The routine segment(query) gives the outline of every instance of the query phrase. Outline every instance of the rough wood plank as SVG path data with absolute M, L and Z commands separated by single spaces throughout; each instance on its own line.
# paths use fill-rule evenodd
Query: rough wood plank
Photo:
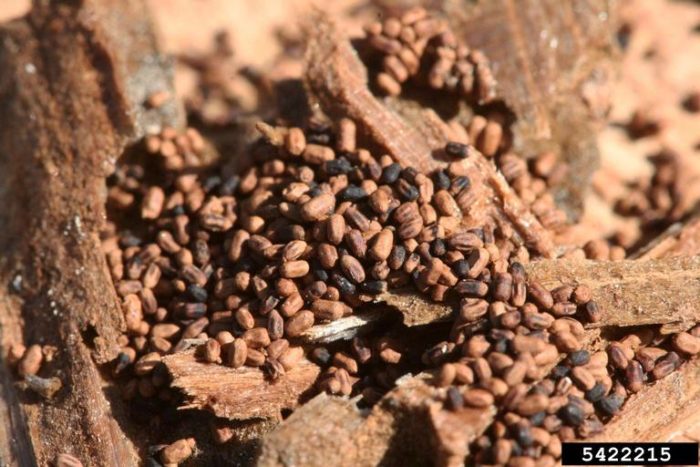
M 594 326 L 636 326 L 648 324 L 682 323 L 694 323 L 700 321 L 700 256 L 685 257 L 681 256 L 645 261 L 573 261 L 565 260 L 533 262 L 528 267 L 529 277 L 539 281 L 549 288 L 564 284 L 587 284 L 592 290 L 593 296 L 603 312 L 602 319 Z
M 209 411 L 219 417 L 235 420 L 244 420 L 259 418 L 281 419 L 281 410 L 295 408 L 306 392 L 313 388 L 320 371 L 318 366 L 306 360 L 302 360 L 297 366 L 275 381 L 270 381 L 260 369 L 245 367 L 235 369 L 221 365 L 204 363 L 195 359 L 194 352 L 190 351 L 166 356 L 163 360 L 172 377 L 171 387 L 180 389 L 186 398 L 180 409 L 201 409 Z
M 21 418 L 13 420 L 18 449 L 25 450 L 22 440 L 25 436 L 31 440 L 31 451 L 18 454 L 0 454 L 4 459 L 33 459 L 38 465 L 49 465 L 60 452 L 71 452 L 86 465 L 125 466 L 137 464 L 136 450 L 115 418 L 93 358 L 102 364 L 116 355 L 116 340 L 124 324 L 110 277 L 106 275 L 98 234 L 104 220 L 104 181 L 125 146 L 152 128 L 164 125 L 177 126 L 182 122 L 176 103 L 169 103 L 159 110 L 146 110 L 142 103 L 153 90 L 172 90 L 165 59 L 159 53 L 146 7 L 142 0 L 86 0 L 79 2 L 36 2 L 28 16 L 0 26 L 0 150 L 0 280 L 0 338 L 3 348 L 16 341 L 54 345 L 60 350 L 54 360 L 42 368 L 42 376 L 62 378 L 63 388 L 51 402 L 41 402 L 12 386 L 15 396 L 4 398 L 13 417 L 19 413 Z

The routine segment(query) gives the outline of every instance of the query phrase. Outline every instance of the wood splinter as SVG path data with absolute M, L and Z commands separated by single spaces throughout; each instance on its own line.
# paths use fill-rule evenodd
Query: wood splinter
M 172 387 L 180 389 L 185 397 L 185 402 L 180 409 L 203 409 L 211 412 L 218 417 L 234 420 L 246 420 L 255 418 L 272 419 L 281 419 L 281 410 L 295 408 L 305 393 L 312 388 L 320 372 L 320 368 L 307 360 L 302 360 L 296 366 L 274 381 L 270 381 L 260 369 L 247 367 L 235 369 L 221 365 L 204 363 L 196 359 L 193 350 L 169 355 L 162 360 L 172 377 Z

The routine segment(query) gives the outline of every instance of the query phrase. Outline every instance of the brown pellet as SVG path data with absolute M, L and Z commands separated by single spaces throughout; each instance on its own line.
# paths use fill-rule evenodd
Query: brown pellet
M 283 263 L 279 268 L 279 272 L 282 277 L 291 279 L 303 277 L 309 273 L 310 267 L 308 262 L 304 260 L 297 260 Z
M 354 257 L 350 255 L 343 255 L 340 260 L 340 266 L 342 270 L 349 279 L 358 284 L 364 282 L 366 277 L 364 268 L 360 262 Z
M 546 409 L 549 405 L 549 399 L 546 395 L 542 394 L 532 394 L 534 395 L 526 396 L 517 406 L 517 411 L 519 415 L 526 416 L 530 416 L 542 411 Z
M 285 334 L 290 337 L 296 337 L 300 335 L 314 324 L 314 313 L 308 310 L 302 310 L 295 314 L 290 318 L 289 318 L 285 324 Z
M 306 139 L 304 134 L 302 130 L 294 127 L 289 129 L 289 130 L 285 136 L 285 147 L 287 151 L 291 154 L 295 156 L 299 156 L 303 153 L 306 146 Z
M 30 375 L 36 375 L 40 370 L 43 360 L 43 356 L 42 349 L 40 345 L 35 344 L 28 347 L 21 358 L 18 365 L 17 370 L 20 376 L 24 377 Z
M 351 309 L 345 304 L 339 301 L 323 300 L 315 300 L 311 306 L 311 310 L 315 316 L 322 320 L 326 320 L 333 321 L 338 319 L 351 312 Z
M 673 336 L 672 342 L 674 349 L 681 353 L 691 356 L 693 356 L 700 353 L 700 337 L 696 337 L 689 333 L 685 332 L 681 332 Z
M 324 193 L 313 198 L 302 205 L 300 210 L 300 214 L 305 221 L 313 222 L 325 219 L 335 207 L 336 199 L 332 194 Z
M 193 438 L 189 438 L 187 439 L 181 439 L 165 447 L 160 453 L 160 459 L 165 464 L 174 464 L 176 465 L 181 463 L 187 459 L 192 455 L 195 442 Z
M 535 281 L 530 281 L 528 284 L 528 292 L 530 297 L 538 304 L 547 310 L 551 308 L 554 304 L 554 300 L 550 292 L 542 286 L 542 285 Z
M 482 408 L 491 406 L 494 402 L 494 397 L 489 391 L 482 389 L 475 388 L 465 391 L 463 394 L 464 401 L 467 405 L 478 408 Z

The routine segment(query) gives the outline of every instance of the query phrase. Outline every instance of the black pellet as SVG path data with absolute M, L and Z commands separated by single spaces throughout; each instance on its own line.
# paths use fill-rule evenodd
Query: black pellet
M 209 193 L 210 192 L 216 188 L 221 184 L 221 179 L 219 176 L 213 175 L 208 177 L 203 181 L 202 186 L 205 192 Z
M 529 426 L 518 424 L 514 431 L 514 435 L 518 443 L 523 447 L 528 447 L 533 445 L 534 441 L 532 437 L 531 431 Z
M 332 357 L 328 350 L 324 347 L 318 347 L 313 349 L 310 355 L 311 359 L 316 363 L 321 366 L 326 366 L 330 364 Z
M 140 246 L 142 243 L 142 239 L 141 239 L 132 233 L 127 231 L 120 236 L 119 241 L 120 246 L 124 249 L 135 246 Z
M 438 238 L 433 241 L 431 245 L 431 253 L 432 255 L 437 257 L 441 257 L 445 254 L 447 250 L 446 245 L 444 239 Z
M 547 414 L 544 410 L 533 415 L 529 418 L 530 423 L 534 426 L 541 426 L 545 419 Z
M 380 181 L 385 184 L 391 184 L 395 183 L 398 179 L 400 175 L 401 171 L 401 166 L 397 163 L 392 163 L 383 169 Z
M 397 190 L 402 200 L 407 201 L 412 201 L 417 200 L 420 194 L 419 191 L 416 187 L 405 180 L 401 179 L 397 185 Z
M 312 263 L 312 271 L 314 275 L 317 279 L 321 281 L 326 282 L 329 280 L 329 276 L 328 272 L 324 269 L 317 262 L 313 262 L 315 263 Z
M 454 157 L 465 158 L 469 155 L 469 146 L 465 144 L 457 142 L 450 141 L 445 146 L 445 152 L 449 155 Z
M 313 198 L 323 194 L 323 192 L 319 186 L 316 186 L 312 188 L 306 193 Z
M 240 184 L 240 176 L 235 175 L 228 178 L 221 183 L 218 188 L 218 192 L 220 196 L 230 196 L 234 194 Z
M 594 387 L 585 393 L 585 398 L 591 402 L 597 402 L 605 396 L 606 392 L 605 385 L 604 387 L 601 383 L 597 383 Z
M 586 350 L 578 350 L 580 351 L 575 351 L 568 355 L 568 359 L 572 366 L 579 366 L 587 364 L 590 360 L 590 353 Z
M 330 135 L 326 133 L 319 133 L 309 132 L 306 136 L 307 143 L 330 146 L 332 139 Z
M 584 421 L 585 415 L 581 407 L 576 404 L 570 403 L 562 408 L 559 413 L 560 416 L 564 422 L 571 426 L 578 426 Z
M 342 294 L 351 295 L 355 294 L 357 289 L 355 285 L 343 275 L 337 272 L 333 272 L 331 275 L 332 280 L 336 285 Z
M 361 291 L 370 294 L 374 295 L 383 293 L 387 291 L 388 285 L 386 281 L 378 280 L 374 280 L 372 281 L 367 281 L 361 284 L 360 283 L 360 287 Z
M 186 293 L 196 302 L 206 302 L 208 297 L 208 293 L 205 289 L 195 284 L 191 284 L 187 286 Z
M 332 176 L 336 175 L 345 174 L 353 170 L 353 166 L 348 160 L 343 157 L 332 160 L 325 162 L 325 169 L 328 174 Z
M 570 372 L 570 368 L 566 366 L 562 365 L 558 365 L 553 368 L 553 369 L 551 373 L 552 377 L 556 380 L 558 380 L 567 376 Z
M 434 173 L 433 179 L 435 190 L 439 190 L 443 189 L 445 190 L 449 189 L 450 185 L 450 179 L 448 175 L 443 171 L 441 170 Z
M 355 202 L 365 198 L 368 196 L 365 190 L 361 187 L 354 185 L 350 185 L 344 190 L 339 194 L 339 199 L 342 201 L 348 201 Z
M 469 263 L 465 260 L 460 260 L 454 263 L 452 268 L 454 272 L 458 277 L 462 278 L 467 277 L 470 268 Z
M 617 413 L 620 409 L 624 401 L 622 397 L 616 394 L 612 394 L 608 396 L 603 398 L 596 404 L 597 408 L 601 410 L 604 414 L 609 415 L 613 415 Z

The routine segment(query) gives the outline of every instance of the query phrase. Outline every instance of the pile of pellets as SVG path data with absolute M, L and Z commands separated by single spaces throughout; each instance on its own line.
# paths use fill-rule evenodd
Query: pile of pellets
M 207 162 L 207 145 L 193 128 L 180 132 L 170 129 L 148 138 L 143 149 L 123 159 L 109 181 L 108 222 L 101 241 L 122 307 L 128 331 L 120 337 L 121 354 L 113 364 L 114 376 L 124 379 L 125 398 L 173 400 L 161 357 L 185 349 L 191 339 L 206 341 L 196 352 L 201 361 L 233 367 L 258 367 L 271 379 L 282 378 L 305 357 L 323 369 L 316 388 L 327 393 L 361 397 L 368 405 L 377 401 L 401 375 L 404 346 L 395 337 L 358 338 L 332 349 L 304 343 L 302 337 L 310 328 L 350 316 L 385 292 L 409 288 L 438 302 L 457 303 L 451 328 L 442 341 L 422 350 L 421 369 L 435 373 L 433 385 L 444 388 L 444 410 L 497 407 L 495 422 L 471 447 L 471 463 L 550 466 L 560 458 L 562 441 L 585 438 L 600 432 L 604 423 L 619 411 L 625 400 L 647 382 L 664 378 L 700 350 L 700 326 L 669 337 L 647 328 L 630 334 L 595 353 L 586 349 L 584 324 L 599 321 L 601 313 L 585 283 L 548 290 L 525 275 L 530 253 L 508 226 L 489 221 L 478 227 L 464 228 L 461 215 L 474 201 L 472 182 L 463 172 L 462 158 L 475 156 L 466 142 L 449 142 L 443 150 L 454 161 L 435 173 L 424 173 L 357 145 L 361 139 L 354 121 L 342 119 L 330 125 L 310 121 L 304 128 L 257 125 L 262 138 L 250 148 L 252 166 L 232 176 Z M 529 184 L 540 179 L 538 194 L 546 196 L 546 179 L 555 166 L 549 154 L 537 159 L 530 170 L 524 162 L 511 161 L 499 143 L 487 156 L 511 162 L 510 183 L 534 171 Z M 373 43 L 404 40 L 404 28 L 387 23 L 369 28 Z M 598 254 L 593 246 L 581 251 L 585 256 L 620 257 L 619 253 Z M 391 86 L 405 81 L 393 71 Z

